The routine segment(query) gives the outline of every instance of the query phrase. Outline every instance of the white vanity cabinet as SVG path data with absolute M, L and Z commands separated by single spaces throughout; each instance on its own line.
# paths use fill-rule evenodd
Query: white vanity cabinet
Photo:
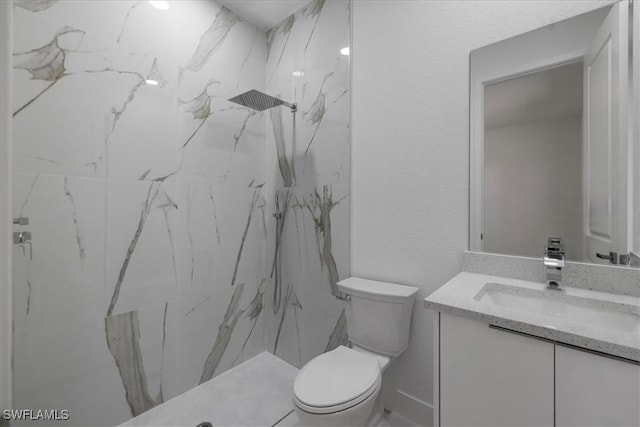
M 640 427 L 640 365 L 632 361 L 587 350 L 489 325 L 485 322 L 440 312 L 435 332 L 436 346 L 439 350 L 436 360 L 435 383 L 435 425 L 444 427 L 465 426 L 486 426 L 629 427 Z
M 555 365 L 556 375 L 556 423 L 557 427 L 616 426 L 640 426 L 640 366 L 634 363 L 568 347 L 557 342 Z
M 554 426 L 554 346 L 553 342 L 529 337 L 491 328 L 488 324 L 440 312 L 439 348 L 440 426 Z

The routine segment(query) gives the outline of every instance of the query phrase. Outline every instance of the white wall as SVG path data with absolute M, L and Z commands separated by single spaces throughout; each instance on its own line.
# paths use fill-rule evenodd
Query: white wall
M 391 393 L 390 409 L 398 408 L 406 416 L 420 419 L 421 424 L 431 425 L 428 406 L 433 401 L 432 384 L 432 316 L 422 308 L 421 300 L 461 270 L 462 250 L 468 247 L 468 150 L 469 51 L 480 47 L 610 3 L 606 1 L 396 1 L 390 2 L 353 0 L 353 108 L 351 275 L 414 285 L 421 288 L 414 310 L 411 346 L 388 371 L 385 382 L 405 394 Z
M 484 164 L 485 168 L 484 193 L 484 248 L 486 252 L 536 257 L 541 257 L 548 237 L 557 236 L 562 238 L 568 259 L 578 261 L 583 260 L 582 181 L 581 132 L 581 117 L 576 116 L 565 118 L 524 123 L 485 130 Z

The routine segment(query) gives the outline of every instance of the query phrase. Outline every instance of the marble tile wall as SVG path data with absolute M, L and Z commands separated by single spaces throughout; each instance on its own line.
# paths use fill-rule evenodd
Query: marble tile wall
M 16 408 L 70 409 L 70 425 L 114 425 L 142 412 L 264 350 L 262 305 L 265 247 L 264 145 L 265 133 L 264 115 L 238 108 L 225 100 L 244 85 L 264 89 L 266 34 L 212 2 L 172 2 L 170 12 L 157 11 L 146 2 L 122 1 L 19 1 L 14 6 L 14 156 L 16 214 L 30 217 L 30 224 L 22 229 L 33 232 L 33 256 L 16 246 L 15 255 L 15 399 Z M 159 82 L 155 87 L 144 83 L 147 78 Z
M 267 174 L 272 188 L 268 188 L 272 210 L 284 213 L 284 226 L 272 233 L 279 236 L 282 265 L 278 310 L 267 310 L 267 349 L 298 368 L 315 356 L 346 341 L 346 326 L 341 302 L 335 299 L 337 281 L 349 276 L 350 116 L 349 56 L 340 53 L 341 49 L 350 45 L 350 2 L 315 0 L 267 32 L 266 88 L 268 93 L 298 105 L 295 115 L 285 108 L 270 110 L 267 119 Z M 272 239 L 268 243 L 268 261 L 273 262 L 275 243 Z M 274 301 L 271 292 L 268 300 Z
M 14 401 L 17 408 L 70 410 L 68 425 L 114 425 L 133 417 L 268 349 L 296 366 L 345 339 L 343 308 L 334 297 L 336 280 L 348 276 L 349 234 L 349 60 L 338 51 L 349 43 L 349 1 L 314 1 L 268 33 L 258 29 L 212 1 L 172 1 L 169 11 L 156 10 L 147 1 L 58 0 L 14 0 L 14 214 L 30 217 L 30 225 L 17 228 L 33 232 L 33 249 L 14 247 Z M 252 88 L 298 102 L 299 110 L 294 117 L 285 107 L 260 113 L 226 101 L 230 97 Z M 281 282 L 278 311 L 273 310 L 274 281 L 273 266 L 276 238 L 280 242 Z M 279 230 L 272 214 L 279 210 L 286 214 Z M 299 78 L 292 75 L 297 69 L 305 74 Z

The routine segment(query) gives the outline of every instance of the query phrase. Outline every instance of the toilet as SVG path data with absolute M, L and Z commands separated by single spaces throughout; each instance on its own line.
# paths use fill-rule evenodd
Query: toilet
M 411 316 L 414 298 L 418 288 L 351 277 L 337 283 L 338 287 L 347 300 L 345 308 L 348 336 L 351 348 L 341 346 L 314 358 L 301 368 L 295 380 L 293 394 L 294 409 L 302 426 L 376 426 L 382 419 L 383 405 L 379 396 L 382 384 L 382 373 L 393 359 L 402 353 L 408 346 Z

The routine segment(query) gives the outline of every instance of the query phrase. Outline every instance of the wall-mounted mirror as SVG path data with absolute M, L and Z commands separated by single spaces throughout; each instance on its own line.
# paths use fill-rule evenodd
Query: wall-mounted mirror
M 549 237 L 560 237 L 565 246 L 566 260 L 637 266 L 640 260 L 640 201 L 638 125 L 638 66 L 632 66 L 633 27 L 628 18 L 634 15 L 628 0 L 623 1 L 472 51 L 470 57 L 470 145 L 471 149 L 470 222 L 470 250 L 522 256 L 541 257 Z

